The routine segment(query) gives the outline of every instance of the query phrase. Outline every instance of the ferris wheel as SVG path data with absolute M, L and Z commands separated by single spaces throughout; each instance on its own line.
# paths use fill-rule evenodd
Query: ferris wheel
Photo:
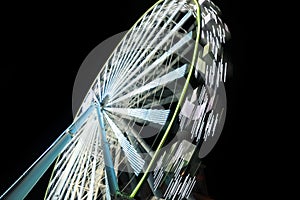
M 200 181 L 198 176 L 201 169 L 201 159 L 206 156 L 216 143 L 222 131 L 226 114 L 226 94 L 224 85 L 227 72 L 227 61 L 223 54 L 223 46 L 229 35 L 229 30 L 220 17 L 220 9 L 210 0 L 160 0 L 149 9 L 126 33 L 103 66 L 99 66 L 99 72 L 87 93 L 72 123 L 33 165 L 0 198 L 15 199 L 23 199 L 52 163 L 55 164 L 44 199 L 144 199 L 197 199 L 197 185 Z

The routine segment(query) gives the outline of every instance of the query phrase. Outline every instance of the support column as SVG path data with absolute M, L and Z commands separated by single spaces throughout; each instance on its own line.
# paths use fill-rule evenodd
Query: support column
M 103 155 L 105 164 L 105 168 L 107 176 L 108 183 L 110 191 L 110 192 L 114 197 L 118 192 L 119 194 L 119 189 L 117 181 L 117 178 L 114 170 L 112 158 L 110 151 L 109 143 L 107 142 L 103 116 L 100 106 L 97 106 L 97 112 L 100 126 L 101 138 L 101 145 L 103 149 Z

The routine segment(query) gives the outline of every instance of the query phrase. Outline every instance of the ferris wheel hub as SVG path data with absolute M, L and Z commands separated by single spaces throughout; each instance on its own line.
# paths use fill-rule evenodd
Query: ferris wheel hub
M 100 104 L 102 108 L 106 106 L 105 105 L 109 102 L 109 95 L 106 95 L 100 103 Z

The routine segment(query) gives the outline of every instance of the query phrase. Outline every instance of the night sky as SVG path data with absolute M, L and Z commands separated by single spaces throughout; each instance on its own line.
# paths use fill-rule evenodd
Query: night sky
M 113 35 L 129 29 L 135 22 L 155 1 L 145 0 L 127 0 L 123 1 L 108 1 L 104 4 L 95 4 L 84 2 L 75 3 L 64 5 L 59 3 L 21 4 L 13 3 L 2 7 L 6 12 L 1 13 L 1 66 L 0 70 L 1 112 L 1 122 L 0 155 L 1 159 L 0 182 L 0 195 L 4 192 L 51 144 L 72 122 L 72 90 L 77 72 L 81 64 L 90 51 L 104 40 Z M 227 89 L 228 111 L 224 129 L 219 141 L 213 150 L 204 160 L 209 194 L 216 199 L 243 199 L 243 195 L 251 196 L 252 189 L 248 187 L 247 180 L 253 178 L 248 161 L 253 155 L 248 153 L 249 148 L 253 148 L 248 141 L 253 139 L 251 132 L 252 128 L 244 122 L 251 118 L 242 114 L 251 108 L 247 99 L 248 79 L 247 74 L 250 70 L 251 64 L 247 57 L 250 50 L 246 47 L 251 45 L 250 34 L 246 28 L 251 21 L 248 17 L 248 6 L 243 4 L 236 0 L 214 1 L 220 8 L 223 14 L 222 19 L 228 26 L 231 32 L 230 51 L 233 70 L 233 76 L 228 82 Z M 26 199 L 42 199 L 48 181 L 49 173 L 38 184 Z

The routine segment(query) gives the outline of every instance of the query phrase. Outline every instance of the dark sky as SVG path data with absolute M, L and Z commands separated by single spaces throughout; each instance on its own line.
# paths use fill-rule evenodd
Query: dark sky
M 72 90 L 77 72 L 81 64 L 90 51 L 104 40 L 113 35 L 129 29 L 134 23 L 155 1 L 145 0 L 124 0 L 122 1 L 108 1 L 104 4 L 94 4 L 83 1 L 65 5 L 57 3 L 25 4 L 12 4 L 1 7 L 7 12 L 1 12 L 1 65 L 0 69 L 1 113 L 1 126 L 0 153 L 1 159 L 0 182 L 0 190 L 1 194 L 15 181 L 72 122 Z M 212 197 L 219 199 L 244 199 L 239 196 L 250 189 L 240 183 L 250 178 L 245 157 L 248 157 L 249 140 L 253 139 L 250 134 L 250 129 L 246 127 L 240 128 L 245 121 L 236 115 L 244 112 L 239 109 L 249 102 L 246 98 L 246 92 L 250 63 L 246 56 L 250 50 L 246 47 L 251 45 L 250 34 L 246 28 L 251 20 L 247 16 L 249 8 L 236 0 L 213 1 L 222 9 L 222 18 L 228 25 L 232 35 L 232 40 L 230 44 L 233 68 L 233 76 L 228 85 L 228 114 L 223 134 L 213 151 L 206 158 L 208 190 Z M 42 199 L 46 184 L 46 178 L 30 195 L 27 199 Z M 251 108 L 246 106 L 246 110 Z

